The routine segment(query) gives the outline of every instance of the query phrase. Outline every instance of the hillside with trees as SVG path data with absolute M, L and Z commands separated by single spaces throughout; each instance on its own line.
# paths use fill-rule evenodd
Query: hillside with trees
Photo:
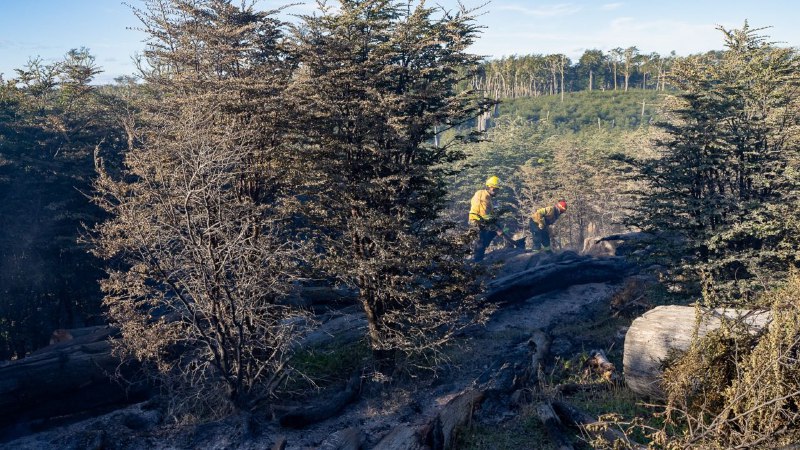
M 226 0 L 149 0 L 133 11 L 147 35 L 138 76 L 100 87 L 92 82 L 100 71 L 89 49 L 73 49 L 54 64 L 35 59 L 0 83 L 0 381 L 0 443 L 24 449 L 45 445 L 81 448 L 190 448 L 216 445 L 233 448 L 778 448 L 800 441 L 798 283 L 800 221 L 798 55 L 749 26 L 719 30 L 724 50 L 689 56 L 645 54 L 636 47 L 586 51 L 577 62 L 562 55 L 526 55 L 486 61 L 468 51 L 479 34 L 479 11 L 386 0 L 345 0 L 285 24 L 278 13 Z M 465 224 L 471 196 L 491 174 L 501 178 L 496 219 L 516 238 L 529 239 L 532 211 L 566 198 L 569 211 L 552 226 L 552 253 L 510 249 L 495 241 L 482 265 L 469 259 L 476 231 Z M 683 308 L 683 322 L 657 324 L 668 333 L 685 324 L 687 345 L 658 364 L 656 396 L 649 397 L 624 379 L 626 332 L 664 306 Z M 770 317 L 753 330 L 752 314 Z M 717 328 L 702 328 L 711 315 Z

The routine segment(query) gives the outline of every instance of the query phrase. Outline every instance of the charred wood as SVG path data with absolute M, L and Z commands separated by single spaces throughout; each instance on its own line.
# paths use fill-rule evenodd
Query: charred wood
M 328 398 L 319 400 L 317 404 L 305 407 L 299 408 L 284 415 L 279 419 L 280 425 L 289 428 L 302 428 L 311 424 L 324 420 L 333 416 L 358 397 L 361 379 L 360 374 L 356 372 L 349 380 L 344 390 L 336 393 L 332 396 Z
M 134 403 L 146 397 L 149 387 L 143 380 L 123 387 L 111 378 L 118 371 L 130 376 L 135 368 L 130 365 L 120 365 L 119 359 L 112 354 L 110 340 L 118 335 L 118 330 L 110 326 L 84 328 L 71 334 L 72 338 L 41 349 L 22 359 L 0 362 L 0 424 L 7 425 L 20 419 L 29 420 L 75 414 L 110 405 Z
M 548 403 L 538 403 L 535 408 L 536 413 L 546 432 L 551 441 L 557 450 L 571 450 L 574 448 L 569 440 L 562 430 L 561 423 L 552 406 Z
M 632 266 L 622 258 L 596 258 L 588 256 L 572 255 L 561 255 L 550 262 L 543 261 L 535 267 L 494 280 L 487 285 L 487 291 L 486 300 L 493 303 L 508 303 L 522 301 L 534 296 L 573 285 L 601 282 L 618 282 L 631 272 Z

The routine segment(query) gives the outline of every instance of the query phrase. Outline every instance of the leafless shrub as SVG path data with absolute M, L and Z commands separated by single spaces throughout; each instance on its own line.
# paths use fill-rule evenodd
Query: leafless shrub
M 285 207 L 278 199 L 271 206 L 257 201 L 245 193 L 247 188 L 242 181 L 258 177 L 257 169 L 247 162 L 253 151 L 247 130 L 230 125 L 210 108 L 187 105 L 169 122 L 151 134 L 143 148 L 129 152 L 126 162 L 128 169 L 121 180 L 114 180 L 102 169 L 102 161 L 97 161 L 99 174 L 95 199 L 112 217 L 94 229 L 95 254 L 112 262 L 108 278 L 102 282 L 108 314 L 121 328 L 120 354 L 141 360 L 172 393 L 175 411 L 223 413 L 227 407 L 242 406 L 270 394 L 281 379 L 294 337 L 308 324 L 305 312 L 280 304 L 298 270 L 300 246 L 285 236 Z

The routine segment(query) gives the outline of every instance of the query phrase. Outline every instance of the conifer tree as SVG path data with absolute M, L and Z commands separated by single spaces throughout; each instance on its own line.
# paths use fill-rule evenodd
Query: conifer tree
M 452 224 L 440 219 L 449 164 L 461 156 L 445 145 L 437 147 L 433 144 L 434 126 L 446 130 L 479 114 L 483 107 L 471 92 L 457 92 L 457 83 L 470 78 L 478 65 L 478 57 L 465 52 L 478 31 L 469 12 L 462 9 L 452 14 L 426 7 L 424 1 L 412 6 L 393 0 L 343 0 L 338 11 L 323 10 L 321 15 L 306 17 L 297 37 L 301 70 L 292 87 L 302 125 L 303 153 L 309 179 L 307 205 L 313 222 L 322 234 L 320 246 L 328 253 L 319 263 L 343 282 L 358 289 L 360 302 L 367 317 L 369 342 L 382 372 L 387 373 L 397 355 L 429 355 L 449 339 L 463 312 L 473 307 L 474 286 L 464 262 L 466 247 L 452 238 Z
M 664 130 L 667 137 L 659 141 L 660 157 L 648 160 L 628 160 L 635 168 L 636 177 L 647 182 L 650 188 L 642 193 L 640 207 L 629 223 L 660 235 L 667 244 L 660 247 L 673 270 L 673 279 L 694 288 L 688 292 L 696 294 L 701 286 L 711 302 L 749 302 L 754 292 L 783 278 L 789 267 L 800 263 L 797 253 L 798 191 L 797 91 L 800 84 L 796 54 L 792 49 L 775 47 L 746 24 L 740 30 L 723 30 L 727 49 L 716 59 L 689 57 L 674 68 L 674 80 L 683 92 L 674 99 Z

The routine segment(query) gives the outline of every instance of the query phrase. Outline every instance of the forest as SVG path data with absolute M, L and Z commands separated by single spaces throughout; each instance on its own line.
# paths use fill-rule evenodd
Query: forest
M 131 8 L 147 35 L 137 77 L 122 77 L 107 86 L 93 83 L 102 70 L 88 48 L 74 48 L 53 64 L 35 58 L 12 74 L 0 75 L 0 347 L 0 368 L 22 361 L 75 330 L 111 325 L 114 357 L 140 369 L 119 376 L 152 387 L 154 401 L 172 424 L 201 424 L 244 413 L 266 417 L 274 406 L 330 388 L 348 390 L 354 373 L 363 381 L 362 394 L 384 399 L 397 387 L 440 376 L 465 336 L 486 324 L 499 306 L 486 302 L 498 267 L 470 262 L 476 230 L 467 226 L 470 198 L 491 174 L 501 179 L 498 217 L 509 234 L 526 239 L 532 211 L 566 198 L 569 212 L 551 228 L 555 255 L 579 253 L 589 241 L 630 232 L 644 237 L 626 257 L 656 281 L 625 295 L 638 304 L 691 306 L 700 311 L 768 311 L 771 321 L 754 333 L 740 317 L 725 318 L 719 329 L 694 339 L 687 350 L 664 363 L 661 399 L 630 399 L 623 380 L 581 378 L 581 383 L 609 384 L 614 410 L 597 411 L 599 424 L 619 430 L 623 438 L 577 431 L 569 439 L 574 448 L 782 448 L 800 441 L 800 277 L 800 102 L 798 52 L 771 42 L 763 28 L 719 29 L 721 51 L 685 56 L 644 53 L 635 47 L 587 51 L 575 62 L 563 55 L 523 55 L 488 61 L 468 51 L 480 34 L 479 12 L 467 9 L 446 10 L 423 3 L 408 7 L 397 0 L 349 0 L 286 24 L 276 13 L 228 0 L 148 0 L 142 9 Z M 330 359 L 301 345 L 320 328 L 321 310 L 305 302 L 314 292 L 332 296 L 364 317 L 363 337 Z M 491 425 L 471 424 L 443 448 L 485 448 Z M 548 362 L 551 384 L 576 381 L 565 359 Z M 544 421 L 534 423 L 545 448 L 561 448 Z M 613 316 L 613 324 L 628 326 L 644 310 Z M 548 391 L 533 383 L 525 391 L 531 405 Z M 537 414 L 521 406 L 514 412 L 519 423 Z M 530 448 L 525 442 L 490 448 Z M 608 354 L 620 366 L 620 348 Z M 502 242 L 489 250 L 502 255 Z

